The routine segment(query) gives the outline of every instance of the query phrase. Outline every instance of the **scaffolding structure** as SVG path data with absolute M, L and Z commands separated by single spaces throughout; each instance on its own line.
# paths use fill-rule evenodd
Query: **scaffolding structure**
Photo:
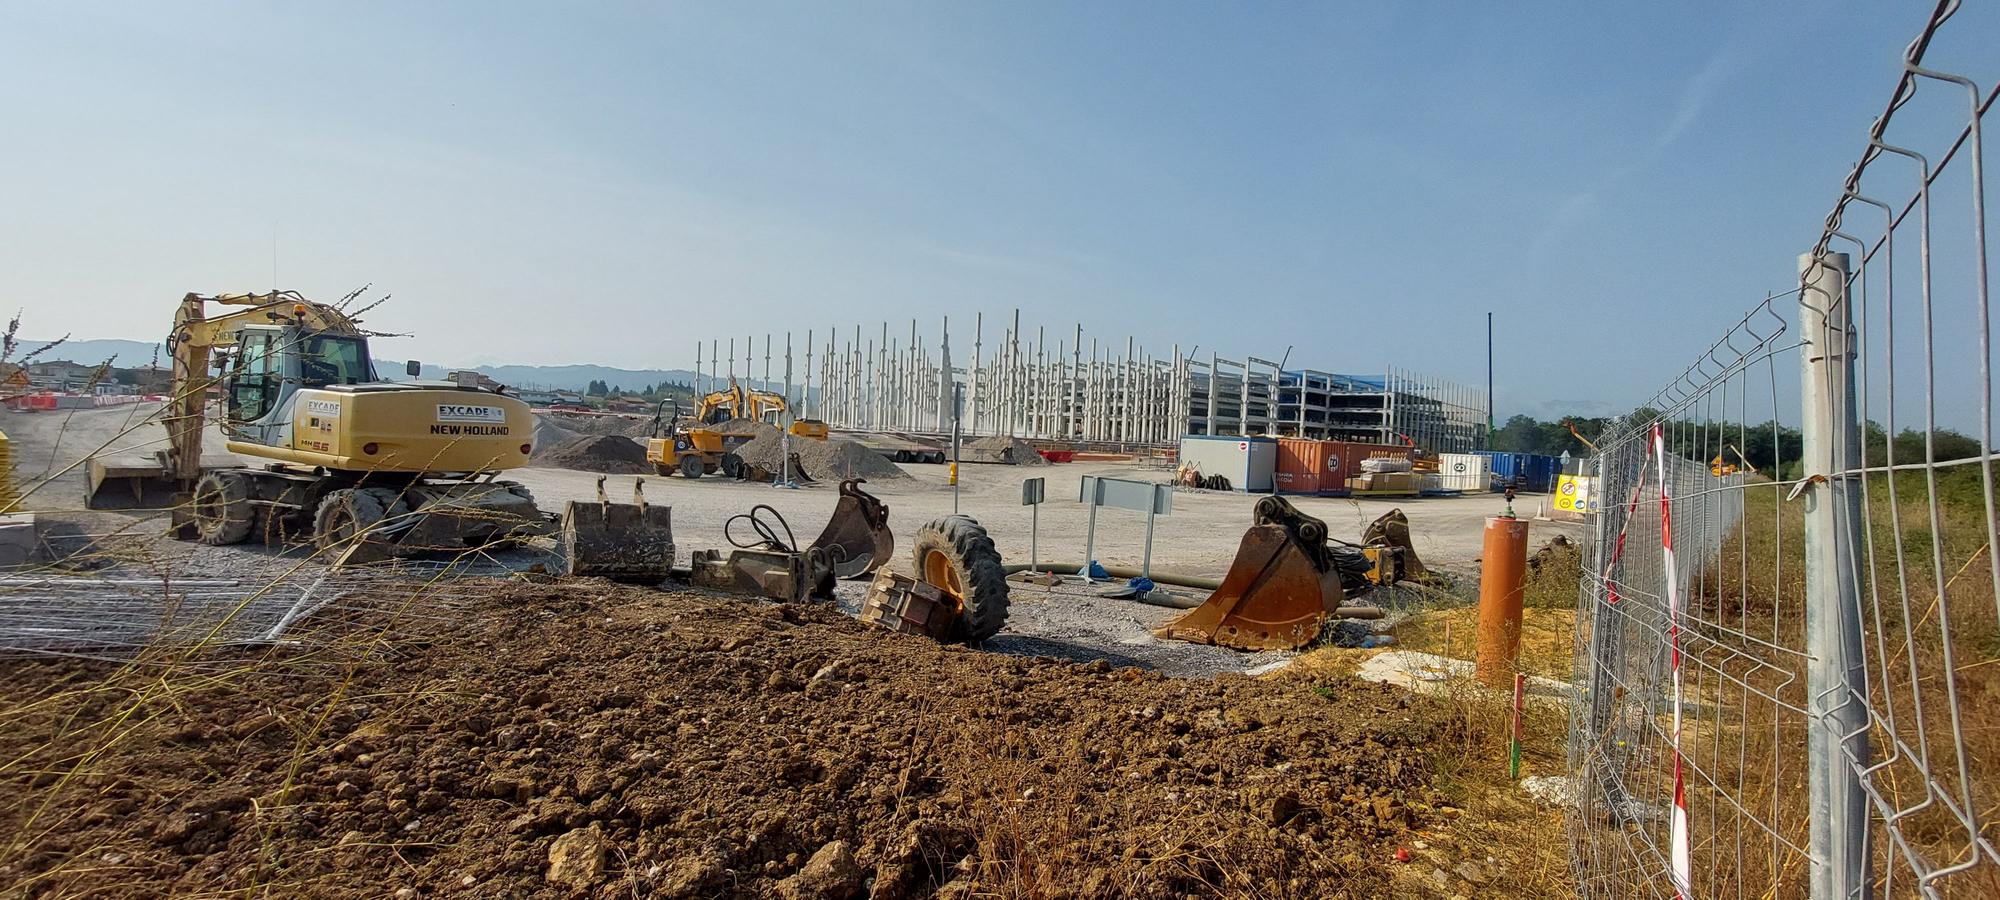
M 1454 453 L 1484 446 L 1484 392 L 1399 369 L 1363 376 L 1285 369 L 1282 363 L 1255 356 L 1226 358 L 1217 353 L 1184 352 L 1179 344 L 1154 354 L 1130 336 L 1109 340 L 1086 335 L 1080 323 L 1051 336 L 1044 326 L 1023 327 L 1016 310 L 995 336 L 986 332 L 983 313 L 975 315 L 969 343 L 961 332 L 955 349 L 949 319 L 943 319 L 933 341 L 913 319 L 906 331 L 883 323 L 808 330 L 800 344 L 792 334 L 763 336 L 761 379 L 756 338 L 718 339 L 697 343 L 697 388 L 703 392 L 722 388 L 733 377 L 782 391 L 799 412 L 841 429 L 939 435 L 952 430 L 954 386 L 963 386 L 962 433 L 1129 447 L 1172 444 L 1185 435 L 1272 435 L 1402 444 L 1402 435 L 1428 449 Z

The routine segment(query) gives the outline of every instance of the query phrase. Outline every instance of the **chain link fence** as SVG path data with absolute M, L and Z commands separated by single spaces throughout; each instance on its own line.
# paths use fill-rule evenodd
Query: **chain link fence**
M 1577 784 L 1568 829 L 1579 893 L 1588 897 L 2000 897 L 2000 558 L 1996 558 L 1992 374 L 1981 124 L 1996 91 L 1926 61 L 1960 7 L 1946 0 L 1904 52 L 1904 70 L 1816 240 L 1806 241 L 1795 288 L 1759 302 L 1666 388 L 1599 442 L 1597 497 L 1601 498 L 1581 586 L 1569 762 Z M 1991 60 L 1991 47 L 1972 40 L 1968 66 Z

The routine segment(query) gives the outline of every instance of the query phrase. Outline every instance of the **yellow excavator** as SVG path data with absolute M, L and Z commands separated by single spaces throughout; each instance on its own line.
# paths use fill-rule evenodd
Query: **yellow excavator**
M 276 290 L 266 294 L 184 295 L 168 339 L 174 382 L 164 415 L 168 445 L 150 461 L 91 460 L 90 508 L 171 508 L 178 535 L 213 545 L 237 544 L 260 532 L 268 544 L 300 534 L 349 560 L 364 545 L 373 556 L 485 545 L 552 530 L 527 488 L 496 475 L 528 464 L 535 423 L 525 402 L 486 388 L 442 382 L 389 382 L 376 375 L 366 333 L 339 308 Z M 202 449 L 210 389 L 220 389 L 215 419 L 229 452 L 261 463 L 204 463 Z M 595 553 L 639 553 L 657 559 L 659 547 L 638 548 L 657 532 L 640 527 L 616 541 L 585 540 Z M 573 569 L 590 572 L 596 559 L 571 560 Z M 415 378 L 421 365 L 413 360 L 407 370 Z
M 728 389 L 711 392 L 697 400 L 692 416 L 682 416 L 677 402 L 669 397 L 658 405 L 646 453 L 656 472 L 662 476 L 677 472 L 688 479 L 719 472 L 730 478 L 740 477 L 742 462 L 731 453 L 737 446 L 756 437 L 753 433 L 729 432 L 720 427 L 731 421 L 761 422 L 775 426 L 790 408 L 783 394 L 746 387 L 731 377 Z M 830 432 L 824 421 L 808 418 L 794 419 L 787 427 L 794 437 L 824 441 Z

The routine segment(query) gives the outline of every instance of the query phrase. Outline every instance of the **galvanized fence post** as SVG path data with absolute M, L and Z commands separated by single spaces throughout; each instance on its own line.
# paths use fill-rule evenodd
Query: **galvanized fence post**
M 1596 459 L 1598 511 L 1594 517 L 1595 532 L 1590 557 L 1591 571 L 1584 575 L 1590 600 L 1590 631 L 1587 663 L 1590 737 L 1597 753 L 1616 753 L 1616 745 L 1605 740 L 1615 723 L 1616 674 L 1622 664 L 1624 635 L 1622 618 L 1607 602 L 1606 587 L 1621 577 L 1611 556 L 1624 522 L 1624 505 L 1607 502 L 1611 484 L 1626 485 L 1615 476 L 1618 462 L 1608 454 L 1600 453 Z M 1606 795 L 1616 798 L 1614 779 L 1605 778 Z M 1605 766 L 1603 772 L 1617 771 L 1613 767 Z
M 1801 334 L 1803 467 L 1796 492 L 1804 501 L 1809 793 L 1810 805 L 1811 896 L 1819 900 L 1869 896 L 1872 889 L 1867 800 L 1859 773 L 1870 760 L 1859 586 L 1851 555 L 1861 552 L 1861 479 L 1847 475 L 1859 466 L 1861 431 L 1856 411 L 1854 326 L 1847 288 L 1848 254 L 1824 252 L 1799 257 L 1802 286 L 1799 296 Z

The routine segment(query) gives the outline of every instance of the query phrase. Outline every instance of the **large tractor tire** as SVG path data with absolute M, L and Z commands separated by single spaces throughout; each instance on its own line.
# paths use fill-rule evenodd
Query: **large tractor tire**
M 731 479 L 740 480 L 746 477 L 746 465 L 740 456 L 733 452 L 729 452 L 722 456 L 720 464 L 720 471 L 726 477 Z
M 683 477 L 689 479 L 699 479 L 705 474 L 705 462 L 699 454 L 689 453 L 681 456 L 679 462 L 679 468 Z
M 231 472 L 209 472 L 200 477 L 193 490 L 191 509 L 194 523 L 201 543 L 218 546 L 238 544 L 244 541 L 254 529 L 257 508 L 251 504 L 251 484 L 247 478 Z
M 913 559 L 915 572 L 918 578 L 939 588 L 959 602 L 963 611 L 953 635 L 962 640 L 976 642 L 991 638 L 1005 624 L 1009 603 L 1009 590 L 1001 558 L 986 530 L 976 520 L 962 516 L 949 516 L 927 523 L 916 533 Z
M 334 554 L 345 554 L 348 561 L 360 561 L 379 558 L 385 554 L 366 545 L 366 541 L 357 537 L 382 521 L 388 515 L 388 502 L 378 492 L 367 489 L 343 489 L 330 492 L 321 500 L 314 517 L 314 541 L 321 550 Z

